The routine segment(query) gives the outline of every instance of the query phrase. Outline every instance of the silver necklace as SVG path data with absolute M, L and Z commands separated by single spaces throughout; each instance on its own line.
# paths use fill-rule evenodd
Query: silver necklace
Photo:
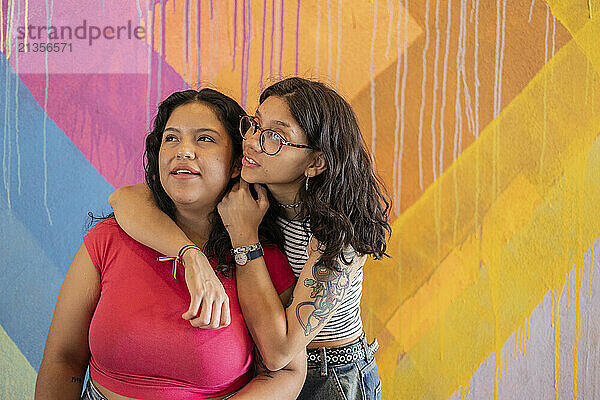
M 285 209 L 290 209 L 299 207 L 302 203 L 302 201 L 300 201 L 295 203 L 289 204 L 278 203 L 280 207 L 284 208 Z

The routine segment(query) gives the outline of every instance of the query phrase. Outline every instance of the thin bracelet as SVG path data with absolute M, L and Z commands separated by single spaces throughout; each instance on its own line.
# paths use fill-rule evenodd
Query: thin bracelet
M 182 247 L 179 251 L 177 256 L 168 256 L 158 257 L 157 260 L 161 262 L 166 261 L 173 261 L 172 274 L 174 279 L 176 280 L 176 271 L 178 262 L 182 263 L 183 256 L 188 250 L 193 248 L 196 249 L 202 253 L 202 251 L 197 245 L 189 244 L 191 245 L 186 245 Z

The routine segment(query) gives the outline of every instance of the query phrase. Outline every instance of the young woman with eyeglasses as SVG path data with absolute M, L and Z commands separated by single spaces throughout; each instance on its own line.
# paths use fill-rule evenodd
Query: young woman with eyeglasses
M 381 387 L 374 355 L 378 343 L 367 344 L 363 331 L 359 305 L 362 293 L 362 268 L 368 254 L 378 259 L 385 255 L 386 237 L 392 231 L 388 222 L 389 202 L 382 185 L 375 173 L 354 113 L 349 104 L 337 93 L 321 83 L 300 78 L 289 78 L 270 86 L 260 95 L 260 105 L 255 116 L 240 118 L 240 132 L 243 137 L 242 178 L 224 197 L 217 207 L 233 244 L 239 297 L 247 324 L 268 369 L 277 370 L 283 367 L 299 352 L 308 347 L 308 375 L 299 399 L 380 399 Z M 118 190 L 110 198 L 119 222 L 125 231 L 141 242 L 162 252 L 174 254 L 190 240 L 147 200 L 147 189 L 140 185 Z M 250 250 L 261 242 L 257 227 L 267 211 L 276 214 L 285 239 L 284 250 L 298 280 L 290 303 L 284 308 L 270 280 L 263 259 Z M 218 321 L 205 310 L 218 309 L 214 302 L 220 295 L 218 285 L 213 285 L 209 273 L 195 272 L 188 285 L 191 295 L 190 308 L 182 316 L 198 326 L 218 326 Z M 195 252 L 189 260 L 183 260 L 184 267 L 196 271 L 209 271 L 201 252 Z

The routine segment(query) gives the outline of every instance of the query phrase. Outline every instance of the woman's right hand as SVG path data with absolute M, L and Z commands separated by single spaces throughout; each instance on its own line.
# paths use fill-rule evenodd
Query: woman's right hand
M 190 321 L 191 326 L 207 329 L 217 329 L 225 327 L 229 325 L 231 321 L 229 303 L 229 299 L 221 282 L 218 278 L 204 253 L 192 249 L 186 252 L 182 261 L 185 268 L 185 279 L 191 297 L 189 310 L 183 314 L 182 318 Z

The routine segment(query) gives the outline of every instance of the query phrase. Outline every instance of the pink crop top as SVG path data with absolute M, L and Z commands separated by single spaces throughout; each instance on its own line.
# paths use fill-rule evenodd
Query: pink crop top
M 101 294 L 89 327 L 90 374 L 99 384 L 120 395 L 146 399 L 200 399 L 224 395 L 243 387 L 252 378 L 254 345 L 243 318 L 238 300 L 234 270 L 226 277 L 218 273 L 228 296 L 231 313 L 231 323 L 228 327 L 216 330 L 194 328 L 180 316 L 188 309 L 190 297 L 185 281 L 183 268 L 178 268 L 176 281 L 171 274 L 171 264 L 157 261 L 159 253 L 133 240 L 111 218 L 97 224 L 84 238 L 84 243 L 93 263 L 101 275 Z M 264 247 L 264 257 L 275 288 L 279 294 L 290 286 L 295 279 L 285 256 L 276 247 Z

